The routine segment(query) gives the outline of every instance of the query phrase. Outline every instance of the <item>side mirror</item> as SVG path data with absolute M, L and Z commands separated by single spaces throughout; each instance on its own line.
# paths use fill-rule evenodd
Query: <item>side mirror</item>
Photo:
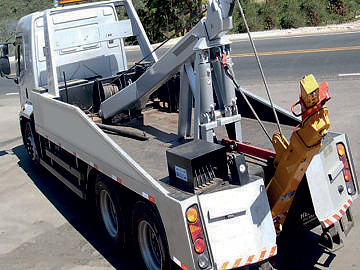
M 3 75 L 9 75 L 10 73 L 10 63 L 8 57 L 8 44 L 0 44 L 0 74 L 3 78 Z
M 8 44 L 4 44 L 0 43 L 0 58 L 6 57 L 8 54 Z
M 10 73 L 10 63 L 8 57 L 2 57 L 4 58 L 0 58 L 0 72 L 2 78 L 5 75 L 9 75 Z

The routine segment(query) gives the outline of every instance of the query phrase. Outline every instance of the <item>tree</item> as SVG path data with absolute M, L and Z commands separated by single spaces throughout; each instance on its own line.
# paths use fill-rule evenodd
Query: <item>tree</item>
M 143 0 L 145 1 L 136 0 L 134 3 L 136 9 L 147 33 L 151 42 L 153 43 L 160 42 L 175 33 L 181 30 L 181 34 L 183 34 L 194 26 L 193 25 L 199 20 L 193 21 L 194 17 L 198 16 L 202 11 L 204 4 L 208 2 L 205 0 L 185 0 L 181 1 L 173 0 Z

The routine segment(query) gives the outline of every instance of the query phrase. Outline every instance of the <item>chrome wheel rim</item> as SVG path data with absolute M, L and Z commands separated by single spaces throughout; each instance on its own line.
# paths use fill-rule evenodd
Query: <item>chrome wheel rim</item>
M 112 238 L 116 237 L 118 233 L 118 228 L 117 224 L 118 222 L 116 209 L 114 204 L 109 193 L 105 190 L 101 190 L 99 195 L 100 197 L 100 208 L 103 222 L 107 231 Z
M 147 221 L 143 220 L 139 223 L 138 230 L 138 239 L 141 252 L 143 258 L 146 265 L 148 269 L 155 270 L 161 270 L 161 252 L 159 240 L 154 230 L 150 224 Z

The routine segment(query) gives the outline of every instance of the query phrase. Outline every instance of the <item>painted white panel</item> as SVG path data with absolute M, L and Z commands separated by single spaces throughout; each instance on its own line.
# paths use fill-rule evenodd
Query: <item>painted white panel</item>
M 201 206 L 209 239 L 215 262 L 220 266 L 227 261 L 233 262 L 238 259 L 254 255 L 260 252 L 276 245 L 276 235 L 273 223 L 263 180 L 259 179 L 249 184 L 237 188 L 198 196 Z

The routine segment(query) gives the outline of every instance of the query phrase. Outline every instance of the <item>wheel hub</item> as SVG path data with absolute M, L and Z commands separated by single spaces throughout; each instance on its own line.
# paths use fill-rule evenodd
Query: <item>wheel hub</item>
M 155 232 L 151 225 L 146 221 L 144 220 L 139 223 L 138 230 L 138 239 L 144 261 L 149 269 L 160 270 L 161 268 L 161 251 L 159 241 Z
M 109 234 L 112 238 L 116 237 L 118 233 L 118 228 L 117 224 L 118 222 L 117 218 L 117 214 L 114 203 L 113 202 L 109 193 L 105 190 L 101 190 L 100 195 L 100 208 L 103 221 L 106 229 Z

